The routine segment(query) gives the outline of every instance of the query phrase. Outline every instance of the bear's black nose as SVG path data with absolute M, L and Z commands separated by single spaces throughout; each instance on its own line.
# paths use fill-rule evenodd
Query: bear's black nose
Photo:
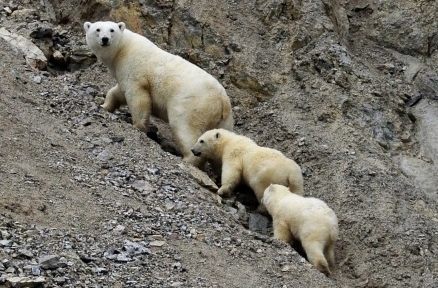
M 191 152 L 196 156 L 200 156 L 201 154 L 201 152 L 198 152 L 193 149 L 191 149 Z
M 108 37 L 104 37 L 100 40 L 102 41 L 102 45 L 104 46 L 108 45 L 109 39 Z

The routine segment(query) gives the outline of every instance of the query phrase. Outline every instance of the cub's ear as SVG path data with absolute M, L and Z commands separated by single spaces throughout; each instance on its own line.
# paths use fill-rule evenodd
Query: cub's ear
M 84 28 L 85 32 L 88 32 L 89 28 L 90 28 L 92 23 L 88 22 L 85 22 L 84 24 Z
M 218 131 L 215 136 L 217 140 L 220 136 L 220 133 Z
M 120 30 L 123 31 L 126 27 L 125 23 L 124 22 L 120 22 L 117 24 Z

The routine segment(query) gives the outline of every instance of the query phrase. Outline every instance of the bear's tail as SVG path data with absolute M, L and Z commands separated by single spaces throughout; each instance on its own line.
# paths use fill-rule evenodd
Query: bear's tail
M 222 128 L 227 130 L 229 131 L 233 131 L 234 125 L 234 120 L 231 108 L 231 103 L 227 96 L 222 102 L 222 110 L 221 119 L 218 128 Z
M 291 192 L 301 196 L 304 194 L 303 185 L 303 178 L 300 170 L 300 173 L 290 173 L 288 177 L 288 185 L 289 189 Z

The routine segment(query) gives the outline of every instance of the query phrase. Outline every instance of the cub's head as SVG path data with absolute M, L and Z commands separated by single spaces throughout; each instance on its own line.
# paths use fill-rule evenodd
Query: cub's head
M 196 143 L 191 150 L 194 155 L 200 157 L 210 158 L 217 154 L 221 142 L 226 132 L 222 129 L 214 129 L 208 131 L 201 135 Z
M 266 205 L 269 201 L 273 193 L 275 193 L 273 185 L 272 184 L 266 188 L 264 192 L 263 196 L 260 202 L 264 205 L 266 206 Z
M 84 23 L 84 27 L 86 34 L 86 40 L 88 45 L 92 50 L 99 49 L 104 49 L 108 47 L 117 47 L 121 41 L 124 29 L 126 28 L 125 23 L 121 22 L 117 23 L 109 21 L 103 22 L 94 22 L 96 23 L 86 22 Z
M 267 207 L 268 207 L 271 202 L 276 198 L 280 197 L 281 198 L 285 196 L 283 195 L 288 195 L 291 193 L 288 188 L 282 185 L 274 184 L 270 184 L 265 190 L 263 196 L 261 200 L 261 203 Z

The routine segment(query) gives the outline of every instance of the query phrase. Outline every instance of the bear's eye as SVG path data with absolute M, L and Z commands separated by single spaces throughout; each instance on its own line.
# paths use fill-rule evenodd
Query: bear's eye
M 113 33 L 114 31 L 114 29 L 110 29 L 110 32 Z
M 100 32 L 100 29 L 96 29 L 97 32 Z
M 200 140 L 200 143 L 203 144 L 204 142 L 204 140 Z

